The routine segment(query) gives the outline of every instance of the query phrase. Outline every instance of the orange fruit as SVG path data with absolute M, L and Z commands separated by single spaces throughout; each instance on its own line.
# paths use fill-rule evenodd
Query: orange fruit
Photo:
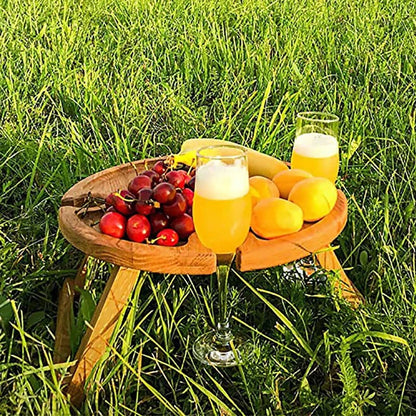
M 286 199 L 288 198 L 290 192 L 296 183 L 302 180 L 307 178 L 311 178 L 313 176 L 309 172 L 299 169 L 289 169 L 291 170 L 282 171 L 276 174 L 273 178 L 273 182 L 278 188 L 280 193 L 280 197 Z
M 296 204 L 280 198 L 268 198 L 260 201 L 253 209 L 251 223 L 251 227 L 254 233 L 261 237 L 268 239 L 274 238 L 299 231 L 302 227 L 303 223 L 303 217 L 302 210 Z
M 334 208 L 337 198 L 337 190 L 334 184 L 329 179 L 320 177 L 313 177 L 311 178 L 302 180 L 293 187 L 289 195 L 288 200 L 296 204 L 302 209 L 304 220 L 308 222 L 314 222 L 324 217 Z
M 261 176 L 254 176 L 249 178 L 250 189 L 250 193 L 252 198 L 252 208 L 261 200 L 267 198 L 274 197 L 279 198 L 279 191 L 275 184 L 269 179 Z

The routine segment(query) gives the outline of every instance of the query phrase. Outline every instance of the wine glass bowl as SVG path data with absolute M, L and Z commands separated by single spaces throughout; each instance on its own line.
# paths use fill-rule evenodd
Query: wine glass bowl
M 249 186 L 246 151 L 237 147 L 229 146 L 211 146 L 201 149 L 197 154 L 197 166 L 193 210 L 193 214 L 196 232 L 203 245 L 211 249 L 217 254 L 223 254 L 234 253 L 237 247 L 243 243 L 249 231 L 251 214 L 251 198 L 249 192 Z
M 291 162 L 291 167 L 295 169 L 301 169 L 309 172 L 314 176 L 327 178 L 334 183 L 338 175 L 339 165 L 338 134 L 339 119 L 336 115 L 320 112 L 302 112 L 297 114 L 296 121 L 296 135 L 293 147 Z

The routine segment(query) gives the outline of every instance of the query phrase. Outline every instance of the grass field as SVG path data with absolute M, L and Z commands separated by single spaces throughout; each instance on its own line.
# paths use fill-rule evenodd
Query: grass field
M 246 330 L 255 346 L 254 358 L 244 367 L 218 371 L 200 366 L 189 352 L 193 340 L 211 325 L 217 291 L 215 281 L 206 277 L 143 275 L 143 286 L 137 288 L 115 334 L 113 346 L 93 374 L 91 389 L 79 414 L 92 415 L 375 415 L 416 414 L 416 257 L 415 253 L 416 115 L 416 6 L 413 0 L 282 1 L 260 0 L 115 0 L 37 0 L 29 2 L 0 1 L 0 205 L 0 415 L 73 415 L 51 366 L 58 291 L 66 277 L 73 277 L 82 256 L 61 235 L 56 224 L 61 195 L 77 181 L 95 172 L 120 163 L 177 151 L 183 140 L 196 137 L 225 138 L 288 160 L 294 136 L 294 117 L 297 111 L 314 109 L 333 112 L 341 116 L 341 170 L 338 184 L 349 199 L 349 222 L 337 241 L 338 255 L 367 303 L 355 312 L 331 294 L 330 283 L 310 284 L 301 279 L 284 280 L 281 267 L 230 277 L 234 324 Z M 108 277 L 108 266 L 91 261 L 88 270 L 99 278 L 90 279 L 73 326 L 73 350 Z M 276 309 L 286 316 L 289 326 L 277 317 Z M 294 334 L 299 334 L 305 343 L 300 344 Z

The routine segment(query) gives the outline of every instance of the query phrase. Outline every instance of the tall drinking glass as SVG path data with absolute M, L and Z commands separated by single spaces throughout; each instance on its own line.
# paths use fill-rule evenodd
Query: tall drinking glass
M 226 145 L 204 147 L 197 152 L 197 163 L 193 215 L 196 233 L 202 244 L 216 253 L 217 257 L 217 275 L 219 291 L 219 313 L 215 330 L 198 338 L 193 347 L 194 356 L 206 364 L 221 367 L 233 366 L 239 363 L 245 347 L 241 338 L 233 335 L 230 328 L 227 307 L 228 275 L 237 247 L 241 245 L 248 235 L 251 217 L 251 198 L 249 192 L 249 184 L 248 165 L 246 151 L 238 146 Z
M 339 120 L 338 116 L 328 113 L 311 111 L 311 112 L 299 112 L 296 117 L 296 133 L 291 160 L 291 167 L 307 171 L 317 177 L 324 177 L 335 183 L 338 174 L 339 166 L 338 132 L 339 124 Z M 304 271 L 313 269 L 315 266 L 313 256 L 309 256 L 299 261 L 295 262 L 293 266 L 285 266 L 284 271 L 289 272 L 295 268 L 297 272 L 303 275 Z
M 292 154 L 291 163 L 291 167 L 308 171 L 314 176 L 325 177 L 334 182 L 338 174 L 339 164 L 338 137 L 339 118 L 335 115 L 319 112 L 302 112 L 297 114 L 296 125 L 296 135 Z

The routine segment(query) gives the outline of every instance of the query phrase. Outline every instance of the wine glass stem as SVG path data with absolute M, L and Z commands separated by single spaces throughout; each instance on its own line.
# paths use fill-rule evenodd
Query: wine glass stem
M 219 291 L 219 314 L 216 333 L 215 338 L 216 342 L 224 346 L 229 344 L 233 337 L 230 329 L 227 308 L 228 280 L 229 273 L 231 266 L 233 255 L 225 260 L 218 260 L 217 265 L 217 275 Z

